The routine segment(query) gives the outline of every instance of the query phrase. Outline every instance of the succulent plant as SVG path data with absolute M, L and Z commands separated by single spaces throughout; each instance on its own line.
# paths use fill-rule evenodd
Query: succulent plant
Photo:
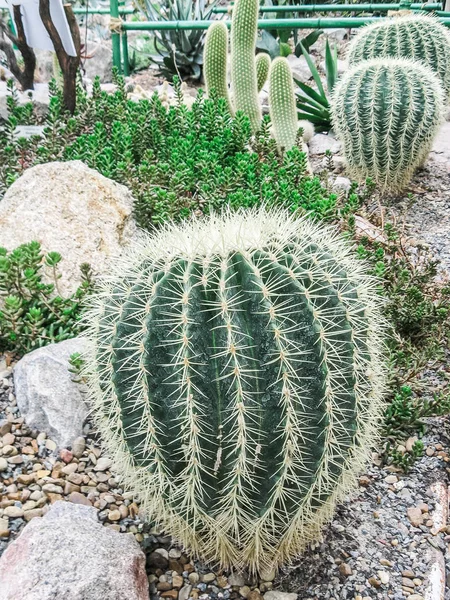
M 348 70 L 338 83 L 334 91 L 332 103 L 332 121 L 337 137 L 341 140 L 350 175 L 359 180 L 371 178 L 384 189 L 399 191 L 409 182 L 415 170 L 425 160 L 443 117 L 444 93 L 438 78 L 427 65 L 409 60 L 380 58 L 364 62 Z
M 354 65 L 366 60 L 376 58 L 408 58 L 423 62 L 427 66 L 434 70 L 440 78 L 447 96 L 450 92 L 450 34 L 447 28 L 434 17 L 429 15 L 414 14 L 390 19 L 383 19 L 361 29 L 349 46 L 348 59 L 350 65 Z
M 278 57 L 271 63 L 269 78 L 269 105 L 274 137 L 277 143 L 280 148 L 290 149 L 295 145 L 297 136 L 298 126 L 298 120 L 296 102 L 295 98 L 292 74 L 287 60 L 283 57 Z
M 257 54 L 256 59 L 257 86 L 258 92 L 260 92 L 267 80 L 269 72 L 271 61 L 270 55 L 264 52 L 260 52 L 262 53 Z
M 227 72 L 228 42 L 228 31 L 225 23 L 218 21 L 210 25 L 208 29 L 205 40 L 204 61 L 204 73 L 207 90 L 209 97 L 214 92 L 217 97 L 226 99 L 230 112 L 232 109 L 228 91 Z
M 233 103 L 236 111 L 241 111 L 249 117 L 253 131 L 259 130 L 262 116 L 258 93 L 258 87 L 255 55 L 257 35 L 257 25 L 259 10 L 259 0 L 237 0 L 233 7 L 231 29 L 231 77 L 233 89 Z
M 143 512 L 198 556 L 218 562 L 225 567 L 248 567 L 252 572 L 273 567 L 295 556 L 315 537 L 338 503 L 353 485 L 376 437 L 383 390 L 382 341 L 383 322 L 380 317 L 375 282 L 367 275 L 364 263 L 355 257 L 336 231 L 280 210 L 250 209 L 163 227 L 161 231 L 146 235 L 125 253 L 101 288 L 90 314 L 91 354 L 88 358 L 95 419 L 122 480 L 141 499 Z

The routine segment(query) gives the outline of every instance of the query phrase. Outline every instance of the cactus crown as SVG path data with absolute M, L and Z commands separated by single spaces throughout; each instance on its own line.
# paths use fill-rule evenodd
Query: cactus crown
M 269 105 L 274 137 L 280 147 L 290 149 L 295 145 L 297 136 L 298 124 L 297 110 L 292 75 L 288 61 L 283 57 L 277 57 L 272 63 L 270 67 L 269 88 Z
M 444 95 L 439 79 L 425 64 L 404 59 L 390 59 L 380 58 L 360 63 L 346 72 L 334 90 L 332 104 L 332 119 L 335 132 L 343 144 L 345 158 L 351 176 L 362 181 L 369 177 L 386 190 L 399 191 L 410 181 L 414 171 L 426 158 L 443 117 Z
M 450 94 L 450 34 L 445 26 L 440 23 L 435 17 L 428 15 L 415 14 L 406 16 L 380 20 L 361 29 L 355 37 L 348 49 L 348 61 L 351 66 L 369 59 L 386 57 L 412 59 L 422 62 L 435 71 L 440 78 L 446 94 Z
M 304 219 L 295 220 L 288 212 L 257 209 L 166 226 L 159 232 L 142 237 L 119 262 L 114 273 L 103 284 L 90 315 L 91 363 L 91 388 L 95 399 L 94 416 L 125 485 L 131 487 L 142 501 L 144 511 L 193 552 L 227 567 L 271 568 L 300 552 L 332 514 L 333 508 L 354 483 L 376 434 L 382 389 L 380 319 L 375 284 L 334 231 Z

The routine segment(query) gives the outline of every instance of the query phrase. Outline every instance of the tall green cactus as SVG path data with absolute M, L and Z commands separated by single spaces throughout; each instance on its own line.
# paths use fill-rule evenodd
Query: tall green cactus
M 337 136 L 343 144 L 344 154 L 351 177 L 360 180 L 371 178 L 384 189 L 399 191 L 409 182 L 415 170 L 426 158 L 443 117 L 444 103 L 444 93 L 438 77 L 426 65 L 408 60 L 380 58 L 364 62 L 348 70 L 336 86 L 332 100 L 332 123 Z
M 270 56 L 266 53 L 259 53 L 256 57 L 257 86 L 258 92 L 260 92 L 267 80 L 269 72 L 271 61 Z
M 282 57 L 277 57 L 272 63 L 270 68 L 269 83 L 269 101 L 270 113 L 273 129 L 273 134 L 278 146 L 288 150 L 295 146 L 298 128 L 298 120 L 292 74 L 287 59 Z
M 253 209 L 164 227 L 161 231 L 143 237 L 125 255 L 99 291 L 96 306 L 90 312 L 91 390 L 95 399 L 94 416 L 122 482 L 139 496 L 144 512 L 195 554 L 226 567 L 249 567 L 251 571 L 270 568 L 298 554 L 316 536 L 336 505 L 355 483 L 376 435 L 383 388 L 380 332 L 383 328 L 374 282 L 335 231 L 305 219 L 295 219 L 287 212 Z
M 349 46 L 348 59 L 350 65 L 355 65 L 365 60 L 384 57 L 414 59 L 422 62 L 433 70 L 439 75 L 447 95 L 450 93 L 450 34 L 446 27 L 435 18 L 430 15 L 412 15 L 381 20 L 361 29 Z
M 209 96 L 213 90 L 218 97 L 226 99 L 230 112 L 232 109 L 228 91 L 227 74 L 228 38 L 228 32 L 225 23 L 218 21 L 211 25 L 208 29 L 205 40 L 204 55 L 204 73 L 207 90 Z
M 231 29 L 231 77 L 233 89 L 233 98 L 235 110 L 241 111 L 248 116 L 253 130 L 259 130 L 262 116 L 258 93 L 257 77 L 255 57 L 257 34 L 257 25 L 259 10 L 259 0 L 237 0 L 233 7 Z

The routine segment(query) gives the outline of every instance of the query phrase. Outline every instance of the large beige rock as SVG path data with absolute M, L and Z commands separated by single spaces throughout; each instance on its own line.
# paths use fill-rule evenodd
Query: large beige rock
M 32 519 L 14 542 L 10 544 L 0 559 L 0 600 L 149 600 L 148 582 L 145 570 L 145 556 L 133 536 L 117 532 L 102 526 L 98 521 L 97 510 L 91 507 L 59 501 L 53 504 L 44 517 Z
M 95 274 L 101 274 L 105 272 L 108 259 L 119 254 L 136 232 L 136 227 L 132 214 L 133 197 L 127 188 L 106 178 L 80 161 L 46 163 L 30 168 L 11 186 L 0 203 L 0 245 L 11 250 L 24 243 L 37 240 L 45 250 L 59 252 L 63 258 L 58 268 L 62 276 L 59 282 L 59 287 L 63 293 L 73 292 L 80 282 L 80 264 L 89 262 Z

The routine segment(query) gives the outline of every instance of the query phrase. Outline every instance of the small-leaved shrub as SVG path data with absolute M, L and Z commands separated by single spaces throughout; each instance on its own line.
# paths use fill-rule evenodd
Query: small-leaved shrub
M 68 297 L 64 297 L 58 291 L 58 266 L 62 257 L 56 252 L 44 253 L 37 241 L 22 245 L 10 252 L 0 247 L 0 351 L 8 351 L 22 354 L 53 342 L 58 342 L 76 336 L 81 330 L 80 318 L 82 314 L 86 297 L 92 291 L 93 283 L 90 268 L 86 263 L 81 266 L 82 282 L 76 291 Z

